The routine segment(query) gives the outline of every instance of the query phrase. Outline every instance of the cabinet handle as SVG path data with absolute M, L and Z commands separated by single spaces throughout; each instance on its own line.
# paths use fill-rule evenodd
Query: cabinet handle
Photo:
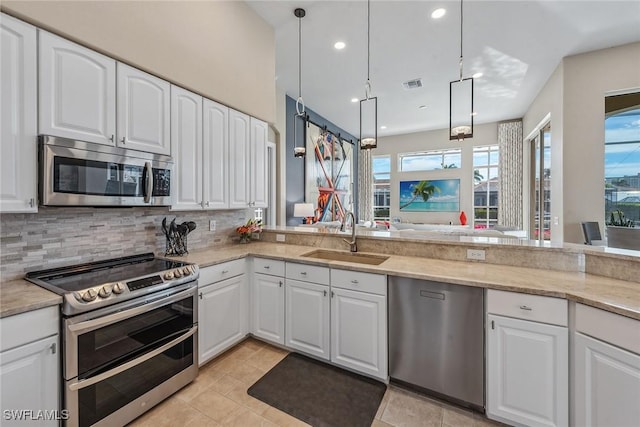
M 279 287 L 282 287 L 283 283 L 282 281 L 279 281 Z
M 210 201 L 207 201 L 206 204 L 207 207 L 210 207 Z
M 57 345 L 58 344 L 55 343 L 51 344 L 50 349 L 52 354 L 56 354 L 57 350 Z
M 33 208 L 35 203 L 35 202 L 34 198 L 31 198 L 28 203 L 29 203 L 29 207 Z
M 270 270 L 270 266 L 266 265 L 268 266 L 263 266 L 263 268 L 268 270 L 269 268 Z
M 203 299 L 203 294 L 201 291 L 199 294 L 199 298 L 202 299 Z
M 332 290 L 331 292 L 331 297 L 332 299 L 335 295 L 335 294 Z
M 360 282 L 358 280 L 354 279 L 350 281 L 352 282 L 350 283 L 357 284 Z
M 495 323 L 492 319 L 491 324 L 491 329 L 495 329 Z
M 114 142 L 114 134 L 112 134 L 109 139 L 111 142 Z
M 521 305 L 519 308 L 523 310 L 530 311 L 532 311 L 532 308 L 525 305 Z
M 226 274 L 230 271 L 226 270 L 223 270 L 222 269 L 221 274 Z
M 325 290 L 324 289 L 323 294 L 326 298 L 327 294 L 327 291 Z
M 307 272 L 300 272 L 300 275 L 305 276 L 307 275 Z
M 124 144 L 126 144 L 126 138 L 124 137 L 121 138 L 121 143 Z

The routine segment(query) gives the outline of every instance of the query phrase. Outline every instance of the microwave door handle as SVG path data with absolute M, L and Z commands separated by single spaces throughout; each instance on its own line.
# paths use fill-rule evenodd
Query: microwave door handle
M 146 191 L 144 195 L 144 202 L 149 203 L 151 199 L 154 186 L 154 180 L 152 167 L 150 162 L 145 162 L 146 179 L 145 183 L 146 187 Z

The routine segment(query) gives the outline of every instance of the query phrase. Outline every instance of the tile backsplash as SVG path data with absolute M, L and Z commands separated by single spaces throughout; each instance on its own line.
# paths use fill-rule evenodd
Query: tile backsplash
M 4 281 L 23 277 L 25 272 L 54 267 L 147 252 L 164 253 L 166 240 L 161 227 L 162 219 L 166 217 L 169 223 L 175 216 L 177 224 L 186 221 L 196 221 L 197 228 L 188 235 L 188 249 L 197 249 L 229 243 L 234 237 L 234 229 L 253 215 L 253 210 L 173 212 L 165 208 L 41 208 L 37 214 L 0 214 L 0 279 Z M 216 232 L 209 231 L 209 220 L 216 220 Z

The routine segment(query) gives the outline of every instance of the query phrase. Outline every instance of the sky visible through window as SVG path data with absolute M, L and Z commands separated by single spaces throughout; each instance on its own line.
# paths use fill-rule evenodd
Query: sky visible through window
M 610 117 L 605 120 L 605 178 L 618 178 L 628 176 L 637 176 L 640 172 L 640 109 L 635 109 L 627 112 L 618 114 Z

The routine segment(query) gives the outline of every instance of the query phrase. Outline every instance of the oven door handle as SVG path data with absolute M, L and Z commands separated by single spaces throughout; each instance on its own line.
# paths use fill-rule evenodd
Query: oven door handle
M 149 296 L 145 301 L 134 307 L 98 318 L 81 322 L 74 324 L 68 324 L 67 329 L 75 335 L 79 335 L 108 325 L 152 310 L 172 303 L 181 300 L 190 295 L 195 295 L 196 289 L 192 287 L 178 293 L 168 296 L 163 293 L 154 297 L 153 295 Z
M 194 325 L 189 331 L 166 344 L 158 348 L 135 359 L 125 363 L 108 371 L 93 377 L 71 383 L 68 387 L 72 392 L 92 385 L 123 372 L 144 362 L 160 354 L 190 337 L 196 333 L 197 329 L 197 325 Z

